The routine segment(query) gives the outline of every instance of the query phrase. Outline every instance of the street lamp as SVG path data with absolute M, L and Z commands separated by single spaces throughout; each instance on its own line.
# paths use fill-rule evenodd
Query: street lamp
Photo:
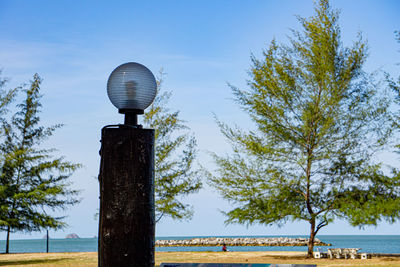
M 107 84 L 107 93 L 110 100 L 114 106 L 118 108 L 119 113 L 125 114 L 125 124 L 130 125 L 137 125 L 137 114 L 143 114 L 145 109 L 152 103 L 156 95 L 157 85 L 153 74 L 146 66 L 134 62 L 130 62 L 121 65 L 114 69 L 109 78 Z
M 100 203 L 98 257 L 99 267 L 130 266 L 144 267 L 149 266 L 154 266 L 155 224 L 154 205 L 154 129 L 143 129 L 137 122 L 137 114 L 143 114 L 145 109 L 153 102 L 157 89 L 156 81 L 151 71 L 141 64 L 130 62 L 118 66 L 111 74 L 107 83 L 107 93 L 113 105 L 118 108 L 119 113 L 125 114 L 125 124 L 104 126 L 102 130 L 101 147 L 100 153 L 101 158 L 99 178 L 100 190 Z

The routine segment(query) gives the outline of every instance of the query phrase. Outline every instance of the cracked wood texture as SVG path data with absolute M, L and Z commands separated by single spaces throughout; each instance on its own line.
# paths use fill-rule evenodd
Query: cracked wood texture
M 100 210 L 98 254 L 100 267 L 133 266 L 141 267 L 154 266 L 155 225 L 154 202 L 154 130 L 128 127 L 110 128 L 105 127 L 102 131 L 102 146 L 100 152 L 101 158 L 99 179 L 100 187 Z

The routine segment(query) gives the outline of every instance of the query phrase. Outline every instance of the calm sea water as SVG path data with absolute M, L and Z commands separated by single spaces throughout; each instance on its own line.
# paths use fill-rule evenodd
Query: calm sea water
M 333 248 L 337 247 L 346 248 L 361 248 L 360 252 L 379 253 L 400 253 L 400 235 L 321 235 L 317 238 L 326 243 L 331 243 Z M 50 252 L 92 252 L 97 251 L 97 238 L 82 238 L 78 239 L 50 239 Z M 46 239 L 30 239 L 28 240 L 10 240 L 10 253 L 16 253 L 41 252 L 46 252 Z M 307 247 L 257 247 L 248 246 L 244 247 L 227 247 L 231 251 L 306 251 Z M 220 251 L 221 247 L 157 247 L 155 251 Z M 157 237 L 157 239 L 188 239 L 196 237 L 194 236 L 186 237 Z M 0 253 L 5 253 L 5 241 L 0 239 Z M 315 247 L 323 251 L 331 247 Z M 307 237 L 305 236 L 281 236 L 284 237 Z M 260 237 L 279 237 L 277 236 L 257 236 Z M 238 236 L 220 236 L 223 237 L 240 237 Z

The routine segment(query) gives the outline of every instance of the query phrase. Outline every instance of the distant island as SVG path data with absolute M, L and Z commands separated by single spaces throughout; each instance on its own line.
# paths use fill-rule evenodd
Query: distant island
M 80 238 L 77 234 L 73 233 L 66 235 L 66 237 L 64 238 L 69 239 L 75 239 Z

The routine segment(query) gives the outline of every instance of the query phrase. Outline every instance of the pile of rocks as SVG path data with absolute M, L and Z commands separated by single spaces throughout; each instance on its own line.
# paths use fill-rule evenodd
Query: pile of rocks
M 284 237 L 262 238 L 252 238 L 248 237 L 244 238 L 219 238 L 211 237 L 209 238 L 196 238 L 180 240 L 157 240 L 155 244 L 157 246 L 163 247 L 176 246 L 222 246 L 224 243 L 228 246 L 308 246 L 308 238 L 290 238 Z M 317 238 L 315 238 L 314 246 L 331 246 L 331 244 L 324 243 Z

